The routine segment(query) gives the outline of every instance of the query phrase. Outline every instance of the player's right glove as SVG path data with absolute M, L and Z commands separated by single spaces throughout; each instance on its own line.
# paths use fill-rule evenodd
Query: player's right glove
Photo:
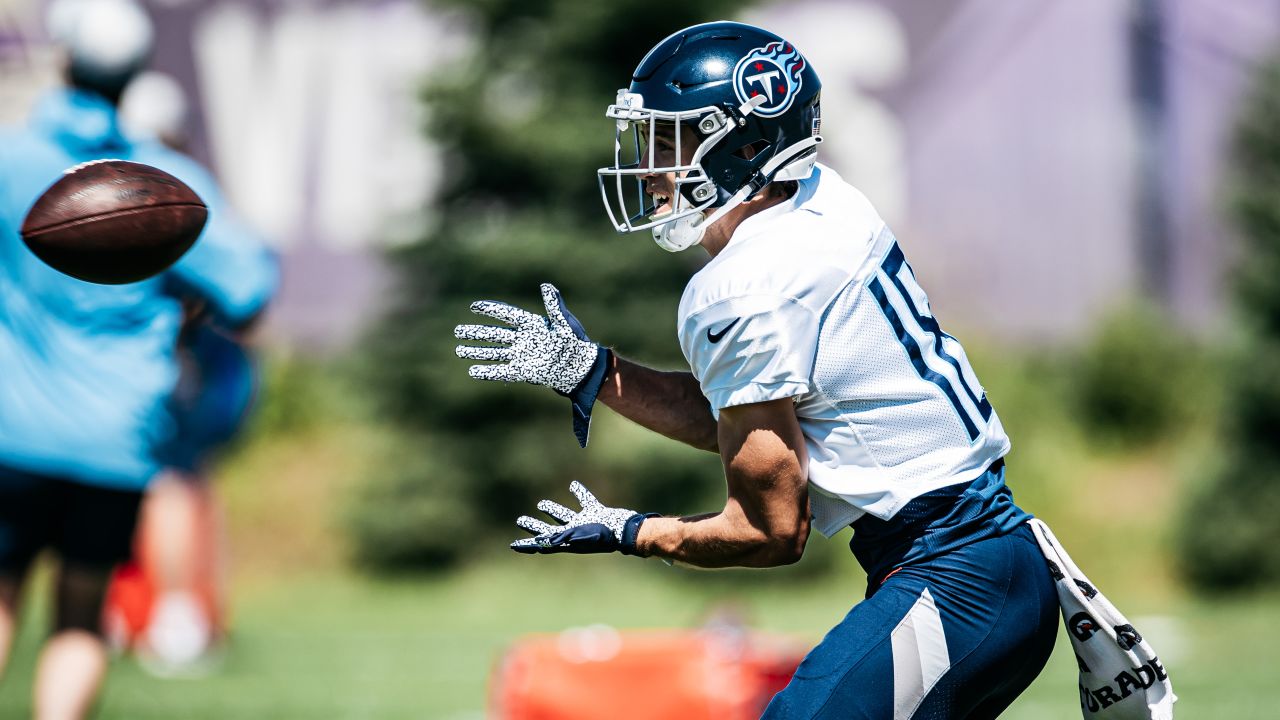
M 643 514 L 627 509 L 606 507 L 576 479 L 569 487 L 582 506 L 582 510 L 576 512 L 551 500 L 541 500 L 536 507 L 564 524 L 557 526 L 526 515 L 517 519 L 517 524 L 536 536 L 512 542 L 510 547 L 517 552 L 546 554 L 565 552 L 581 554 L 616 552 L 631 555 L 637 554 L 636 540 L 641 525 L 647 518 L 657 516 Z
M 586 447 L 592 409 L 610 363 L 611 351 L 591 341 L 579 321 L 569 312 L 558 290 L 551 284 L 543 283 L 541 289 L 546 318 L 502 302 L 480 301 L 471 304 L 472 312 L 495 319 L 512 327 L 464 324 L 454 328 L 457 339 L 494 343 L 502 346 L 457 345 L 456 353 L 460 358 L 484 361 L 498 361 L 493 364 L 471 366 L 468 371 L 471 378 L 509 382 L 523 382 L 550 387 L 560 394 L 569 398 L 572 404 L 574 433 L 582 447 Z

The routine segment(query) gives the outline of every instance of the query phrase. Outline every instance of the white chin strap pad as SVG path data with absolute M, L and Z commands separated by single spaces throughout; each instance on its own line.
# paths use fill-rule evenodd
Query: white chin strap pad
M 669 252 L 680 252 L 697 244 L 701 241 L 708 223 L 704 222 L 700 214 L 683 218 L 655 227 L 652 231 L 655 242 L 663 249 Z

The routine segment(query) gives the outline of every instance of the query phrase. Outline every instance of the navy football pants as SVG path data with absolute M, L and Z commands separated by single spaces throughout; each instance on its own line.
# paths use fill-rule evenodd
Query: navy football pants
M 1022 524 L 1010 534 L 985 538 L 924 561 L 898 568 L 865 600 L 857 605 L 806 657 L 790 683 L 772 700 L 763 717 L 771 720 L 832 719 L 904 720 L 910 718 L 933 720 L 995 718 L 1036 678 L 1050 655 L 1056 638 L 1059 609 L 1052 578 L 1028 525 Z

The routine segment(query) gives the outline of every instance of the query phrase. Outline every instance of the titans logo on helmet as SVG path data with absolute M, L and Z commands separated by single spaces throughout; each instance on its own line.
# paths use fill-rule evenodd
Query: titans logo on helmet
M 763 47 L 754 49 L 740 60 L 735 67 L 733 76 L 735 93 L 739 102 L 744 104 L 754 97 L 765 96 L 765 101 L 755 109 L 754 113 L 763 117 L 773 117 L 784 113 L 791 105 L 802 84 L 801 73 L 805 66 L 805 60 L 791 44 L 782 42 L 774 42 Z

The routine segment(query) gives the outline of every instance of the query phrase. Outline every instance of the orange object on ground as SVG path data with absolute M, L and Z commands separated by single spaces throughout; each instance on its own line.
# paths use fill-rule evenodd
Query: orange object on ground
M 557 635 L 532 636 L 513 644 L 498 664 L 491 683 L 492 716 L 504 720 L 664 720 L 745 720 L 758 718 L 771 698 L 787 684 L 805 652 L 793 641 L 753 632 L 712 630 L 620 632 L 604 626 L 568 630 Z
M 155 598 L 155 587 L 135 559 L 117 568 L 110 583 L 104 605 L 104 629 L 111 645 L 118 651 L 126 650 L 145 629 L 149 621 Z

